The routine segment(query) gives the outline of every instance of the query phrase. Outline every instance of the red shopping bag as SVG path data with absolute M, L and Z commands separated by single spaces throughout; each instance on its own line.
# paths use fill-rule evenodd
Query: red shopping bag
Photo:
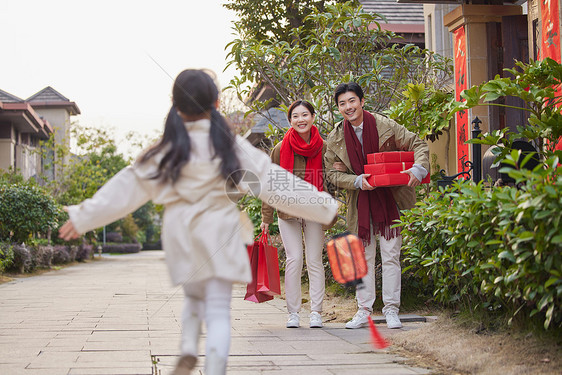
M 272 296 L 281 294 L 278 258 L 278 249 L 269 244 L 269 232 L 264 232 L 261 237 L 259 244 L 258 269 L 257 276 L 257 291 Z
M 273 295 L 280 294 L 280 283 L 278 262 L 277 249 L 268 244 L 269 235 L 266 232 L 262 232 L 258 240 L 256 239 L 253 244 L 247 247 L 252 273 L 252 281 L 247 286 L 247 292 L 244 299 L 250 301 L 258 303 L 264 302 L 273 299 Z

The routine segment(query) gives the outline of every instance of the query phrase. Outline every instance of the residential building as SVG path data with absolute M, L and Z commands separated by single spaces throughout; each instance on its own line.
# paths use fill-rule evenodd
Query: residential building
M 455 92 L 458 101 L 462 90 L 492 79 L 497 75 L 503 76 L 505 68 L 514 68 L 516 60 L 526 62 L 543 59 L 549 57 L 561 63 L 560 28 L 561 30 L 560 0 L 484 0 L 480 1 L 434 0 L 397 0 L 403 2 L 424 4 L 424 12 L 427 48 L 452 58 L 455 66 Z M 526 124 L 526 111 L 490 106 L 478 106 L 464 113 L 459 113 L 452 129 L 449 158 L 453 162 L 448 166 L 451 172 L 458 172 L 462 170 L 461 159 L 473 160 L 470 148 L 464 142 L 470 137 L 471 123 L 477 116 L 482 122 L 479 127 L 485 132 L 508 128 L 515 131 L 517 126 Z M 443 167 L 445 145 L 442 140 L 430 146 L 431 151 L 436 153 L 439 162 Z M 525 104 L 517 98 L 505 98 L 505 104 L 520 107 Z M 483 147 L 482 154 L 487 150 Z
M 49 86 L 38 92 L 25 100 L 0 89 L 0 170 L 18 170 L 26 179 L 36 177 L 41 174 L 45 174 L 52 178 L 57 178 L 56 173 L 52 166 L 51 160 L 43 159 L 37 151 L 41 141 L 46 140 L 54 133 L 56 144 L 69 146 L 69 130 L 72 116 L 81 114 L 77 105 Z

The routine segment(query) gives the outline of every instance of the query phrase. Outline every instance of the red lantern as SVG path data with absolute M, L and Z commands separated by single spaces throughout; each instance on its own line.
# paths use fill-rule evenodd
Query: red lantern
M 347 232 L 334 236 L 327 244 L 327 249 L 328 257 L 334 279 L 338 282 L 347 286 L 356 286 L 359 288 L 363 287 L 362 279 L 367 273 L 367 265 L 365 257 L 364 247 L 362 241 L 354 235 Z

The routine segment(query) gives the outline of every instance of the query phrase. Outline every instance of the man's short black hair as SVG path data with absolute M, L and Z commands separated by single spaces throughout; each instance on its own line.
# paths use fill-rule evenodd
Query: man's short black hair
M 336 88 L 334 92 L 334 96 L 336 105 L 337 105 L 339 96 L 347 92 L 354 92 L 358 97 L 361 101 L 363 99 L 364 95 L 362 88 L 356 83 L 354 82 L 348 82 L 350 83 L 345 83 L 339 84 Z

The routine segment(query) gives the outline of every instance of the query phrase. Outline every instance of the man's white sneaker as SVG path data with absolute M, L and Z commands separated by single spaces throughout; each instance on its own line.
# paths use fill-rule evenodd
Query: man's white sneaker
M 322 319 L 320 313 L 314 311 L 312 312 L 311 312 L 309 316 L 310 320 L 310 328 L 322 328 L 323 326 Z
M 368 323 L 368 317 L 370 316 L 371 312 L 367 310 L 363 309 L 359 309 L 352 319 L 352 320 L 346 323 L 345 327 L 348 329 L 355 329 L 363 327 L 367 325 Z
M 299 328 L 300 324 L 300 320 L 299 315 L 298 313 L 289 313 L 289 315 L 286 326 L 288 328 Z
M 390 329 L 395 329 L 402 328 L 402 324 L 398 316 L 397 312 L 392 311 L 385 314 L 386 321 L 387 323 L 387 327 Z

